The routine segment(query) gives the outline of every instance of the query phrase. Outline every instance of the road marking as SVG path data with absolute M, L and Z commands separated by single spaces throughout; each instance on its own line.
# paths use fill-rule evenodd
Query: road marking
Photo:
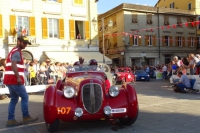
M 39 123 L 34 123 L 21 125 L 19 126 L 9 127 L 1 129 L 0 130 L 1 131 L 12 130 L 25 127 L 33 126 L 43 124 L 45 124 L 45 122 L 37 122 Z

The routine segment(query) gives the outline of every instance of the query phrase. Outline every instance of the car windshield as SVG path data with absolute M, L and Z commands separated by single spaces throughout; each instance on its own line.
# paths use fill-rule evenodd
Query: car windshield
M 135 74 L 146 74 L 146 72 L 142 70 L 138 71 L 136 71 Z
M 68 73 L 81 72 L 91 71 L 100 72 L 106 72 L 104 73 L 110 72 L 110 71 L 109 67 L 105 64 L 101 64 L 97 66 L 95 65 L 91 66 L 87 65 L 83 64 L 85 65 L 75 66 L 69 66 L 67 67 L 67 71 Z
M 126 72 L 126 69 L 118 69 L 118 72 Z

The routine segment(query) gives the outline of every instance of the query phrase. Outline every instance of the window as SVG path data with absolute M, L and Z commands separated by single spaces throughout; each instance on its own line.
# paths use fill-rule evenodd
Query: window
M 83 0 L 74 0 L 74 4 L 79 5 L 83 5 Z
M 191 10 L 191 6 L 192 6 L 190 2 L 188 5 L 188 10 Z
M 138 46 L 138 37 L 139 36 L 135 35 L 133 37 L 133 44 L 134 46 Z
M 118 26 L 117 25 L 116 16 L 116 14 L 112 16 L 113 26 L 114 27 Z
M 195 41 L 194 37 L 191 37 L 191 41 L 190 39 L 191 43 L 191 47 L 194 47 Z
M 90 22 L 88 21 L 84 21 L 70 20 L 70 30 L 69 28 L 70 35 L 70 39 L 74 40 L 75 39 L 84 39 L 89 40 L 90 38 Z
M 132 23 L 138 23 L 138 16 L 137 12 L 132 12 Z
M 15 26 L 18 36 L 22 35 L 25 36 L 29 36 L 29 17 L 19 16 L 17 18 L 17 24 L 16 22 Z
M 174 8 L 174 2 L 170 4 L 170 8 Z
M 147 24 L 151 25 L 153 23 L 152 20 L 152 14 L 147 14 Z
M 164 25 L 169 25 L 169 17 L 170 16 L 166 15 L 164 17 Z
M 182 27 L 182 23 L 181 16 L 177 16 L 177 25 L 178 27 Z
M 152 36 L 148 36 L 148 46 L 152 46 Z
M 182 37 L 179 36 L 178 39 L 178 47 L 182 47 Z
M 195 28 L 194 20 L 195 22 L 196 20 L 196 18 L 192 17 L 188 17 L 187 19 L 188 23 L 188 28 Z
M 169 46 L 169 36 L 165 36 L 165 46 Z
M 83 21 L 75 21 L 75 31 L 76 39 L 83 39 L 84 37 L 84 28 Z
M 49 38 L 58 38 L 58 19 L 48 19 L 48 21 L 49 27 L 48 25 L 49 29 L 48 27 L 49 34 Z

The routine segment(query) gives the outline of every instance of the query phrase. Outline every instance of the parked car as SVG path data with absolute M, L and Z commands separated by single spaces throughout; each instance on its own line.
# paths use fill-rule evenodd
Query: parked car
M 116 83 L 122 83 L 123 79 L 127 82 L 134 82 L 135 81 L 135 77 L 132 70 L 130 68 L 126 67 L 120 67 L 122 68 L 118 68 L 116 71 L 117 76 L 116 79 Z
M 149 81 L 150 81 L 150 75 L 143 70 L 136 70 L 135 73 L 136 81 L 142 80 Z
M 121 123 L 129 125 L 133 124 L 137 119 L 138 114 L 139 110 L 137 96 L 136 92 L 133 86 L 129 84 L 125 84 L 120 87 L 114 85 L 109 88 L 106 87 L 105 74 L 104 72 L 96 71 L 90 71 L 92 70 L 87 68 L 90 66 L 82 66 L 84 71 L 80 71 L 72 72 L 68 73 L 64 79 L 57 81 L 56 85 L 50 85 L 46 90 L 44 96 L 44 102 L 43 106 L 44 118 L 47 128 L 49 132 L 56 132 L 59 128 L 59 121 L 72 122 L 94 120 L 99 120 L 118 119 Z

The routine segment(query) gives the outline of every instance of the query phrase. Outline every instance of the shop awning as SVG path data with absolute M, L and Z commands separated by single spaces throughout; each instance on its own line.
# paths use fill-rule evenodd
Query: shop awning
M 63 51 L 59 52 L 51 52 L 45 51 L 46 56 L 51 60 L 61 62 L 66 62 L 71 63 L 73 64 L 74 62 L 79 60 L 79 56 L 80 57 L 84 58 L 84 63 L 88 63 L 91 59 L 93 59 L 97 60 L 98 63 L 103 63 L 103 55 L 99 52 L 89 52 L 91 51 L 85 52 L 61 52 Z M 105 56 L 105 64 L 112 64 L 112 60 Z

